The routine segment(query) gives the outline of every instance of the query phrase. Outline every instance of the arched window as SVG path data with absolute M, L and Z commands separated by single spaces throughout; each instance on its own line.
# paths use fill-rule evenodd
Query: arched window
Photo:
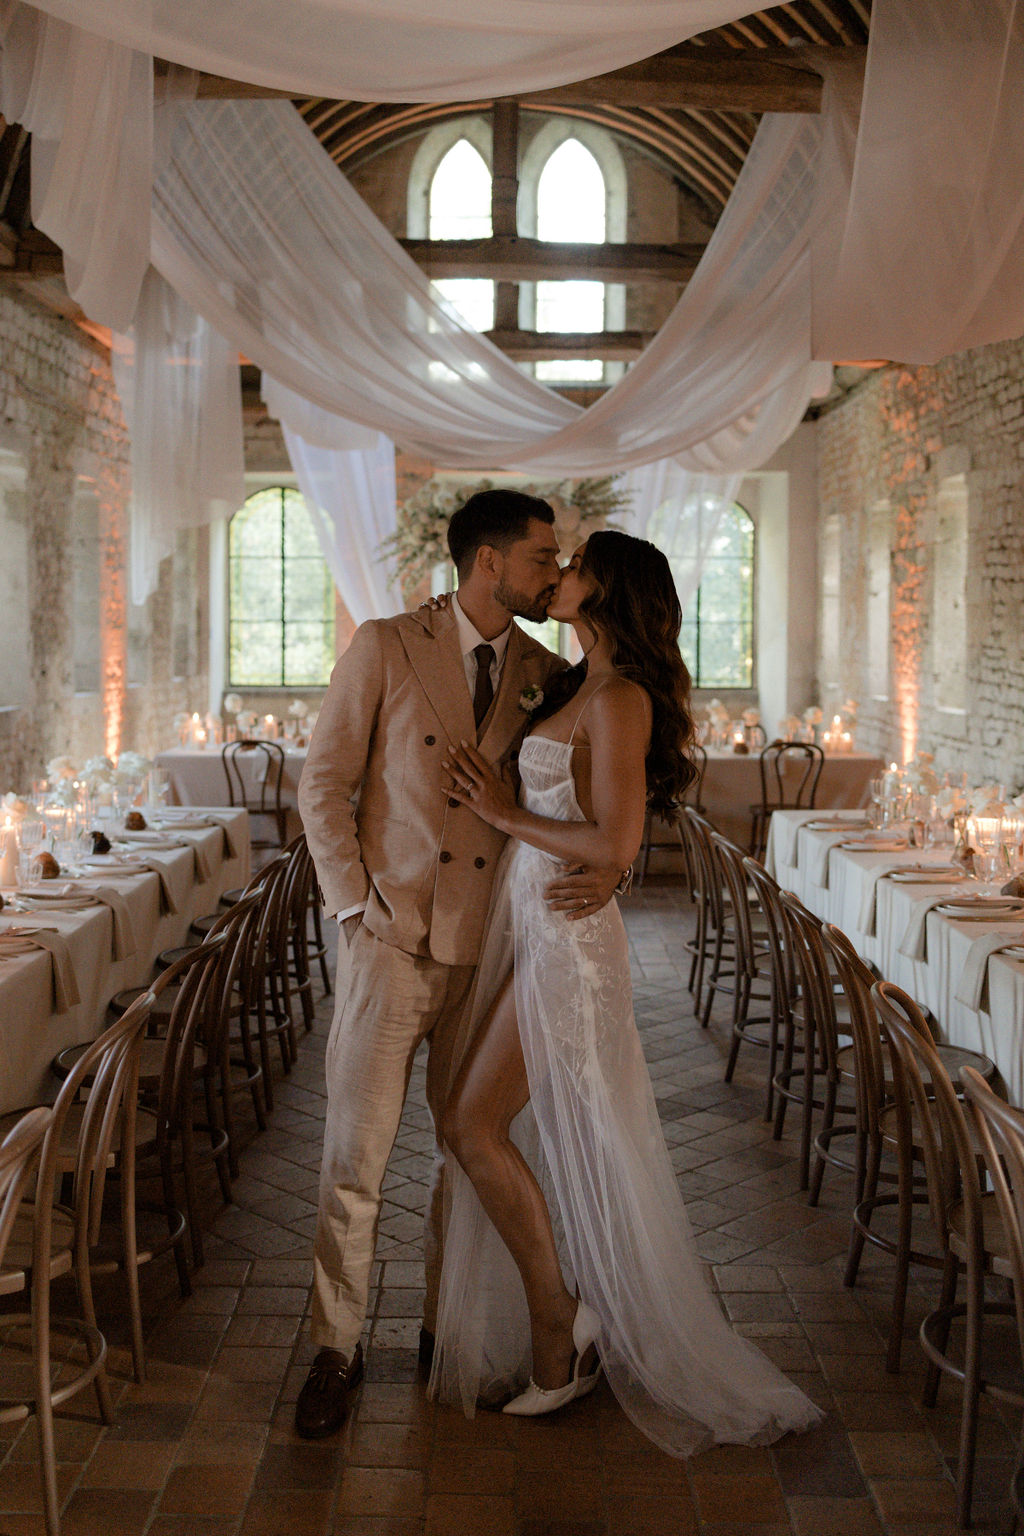
M 725 510 L 712 538 L 709 552 L 702 569 L 700 585 L 685 607 L 679 644 L 696 688 L 752 688 L 755 682 L 754 647 L 755 528 L 752 518 L 735 503 Z M 703 545 L 699 521 L 703 509 L 697 508 L 698 527 L 689 524 L 688 533 L 691 548 Z M 690 564 L 684 552 L 674 559 L 672 549 L 665 549 L 671 565 L 681 572 Z
M 229 684 L 236 687 L 298 687 L 326 685 L 335 659 L 335 590 L 301 494 L 293 488 L 271 487 L 251 495 L 229 522 Z
M 491 173 L 479 151 L 465 138 L 460 138 L 442 158 L 431 180 L 428 205 L 429 239 L 458 239 L 487 238 L 492 234 L 491 207 Z M 491 330 L 494 323 L 494 283 L 488 279 L 450 278 L 437 281 L 433 286 L 457 309 L 464 320 L 478 331 Z
M 596 157 L 576 138 L 567 138 L 548 157 L 537 183 L 537 237 L 543 241 L 601 243 L 606 239 L 606 183 Z M 578 280 L 537 281 L 535 326 L 538 331 L 599 332 L 606 328 L 605 285 L 600 281 Z M 599 360 L 580 359 L 539 362 L 536 366 L 536 378 L 547 381 L 602 381 L 605 365 Z

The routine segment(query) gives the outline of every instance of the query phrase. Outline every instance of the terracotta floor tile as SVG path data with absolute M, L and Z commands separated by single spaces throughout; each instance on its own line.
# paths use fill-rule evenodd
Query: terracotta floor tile
M 516 1519 L 511 1498 L 437 1494 L 429 1497 L 426 1504 L 424 1536 L 491 1536 L 516 1536 Z
M 31 1513 L 42 1511 L 42 1484 L 40 1468 L 35 1461 L 9 1461 L 0 1467 L 0 1511 Z M 57 1467 L 58 1499 L 64 1500 L 80 1475 L 82 1468 L 76 1464 L 64 1464 Z
M 882 1536 L 883 1529 L 873 1505 L 867 1498 L 836 1499 L 798 1497 L 788 1499 L 787 1503 L 795 1536 Z
M 93 1455 L 84 1471 L 81 1486 L 85 1487 L 156 1490 L 161 1488 L 169 1472 L 178 1448 L 177 1442 L 134 1441 L 130 1442 L 107 1440 Z
M 701 1519 L 710 1527 L 716 1522 L 782 1522 L 786 1520 L 785 1505 L 777 1482 L 770 1475 L 710 1475 L 695 1473 L 691 1479 Z
M 413 1469 L 348 1467 L 343 1474 L 338 1504 L 338 1515 L 346 1517 L 361 1515 L 416 1515 L 422 1511 L 426 1487 L 423 1473 Z
M 617 1536 L 696 1536 L 699 1529 L 696 1512 L 689 1496 L 659 1498 L 640 1493 L 630 1496 L 612 1496 L 607 1500 L 608 1532 Z
M 62 1536 L 137 1536 L 146 1526 L 152 1506 L 151 1495 L 143 1491 L 125 1491 L 113 1489 L 86 1489 L 77 1491 L 63 1511 L 61 1523 Z
M 239 1529 L 239 1536 L 327 1536 L 332 1527 L 331 1516 L 333 1493 L 327 1489 L 270 1490 L 251 1500 Z
M 257 1498 L 267 1490 L 284 1490 L 298 1488 L 333 1488 L 341 1476 L 345 1464 L 347 1447 L 343 1450 L 336 1437 L 323 1444 L 300 1442 L 285 1446 L 269 1446 L 265 1449 L 257 1469 L 254 1486 Z
M 429 1440 L 420 1426 L 367 1421 L 360 1416 L 351 1436 L 347 1452 L 347 1461 L 354 1466 L 390 1466 L 412 1468 L 424 1468 L 430 1454 Z
M 193 1464 L 179 1464 L 171 1471 L 160 1500 L 160 1512 L 185 1515 L 191 1511 L 200 1511 L 210 1518 L 227 1518 L 241 1515 L 253 1484 L 253 1466 L 243 1465 L 197 1463 Z
M 567 1466 L 560 1471 L 540 1469 L 517 1481 L 514 1494 L 515 1509 L 520 1519 L 544 1520 L 564 1519 L 570 1513 L 573 1518 L 592 1521 L 600 1520 L 604 1513 L 605 1489 L 601 1481 L 586 1469 L 577 1469 Z
M 955 1491 L 952 1481 L 898 1478 L 894 1479 L 871 1479 L 870 1489 L 886 1522 L 910 1524 L 914 1522 L 935 1521 L 952 1517 L 955 1503 Z
M 907 1433 L 875 1431 L 855 1431 L 850 1434 L 851 1446 L 865 1475 L 870 1478 L 899 1477 L 919 1478 L 940 1477 L 944 1474 L 943 1464 L 932 1438 L 926 1433 Z

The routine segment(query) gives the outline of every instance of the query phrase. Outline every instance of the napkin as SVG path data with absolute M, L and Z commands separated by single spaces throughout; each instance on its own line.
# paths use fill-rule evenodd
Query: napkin
M 988 963 L 990 956 L 1006 947 L 1011 938 L 1005 931 L 990 931 L 983 934 L 971 943 L 954 995 L 957 1000 L 975 1012 L 980 1010 L 987 983 Z M 1014 940 L 1019 943 L 1019 935 L 1013 935 Z
M 897 870 L 901 866 L 883 866 L 876 869 L 864 872 L 863 879 L 864 883 L 862 900 L 857 922 L 857 931 L 868 936 L 875 936 L 876 929 L 877 884 L 882 879 L 886 878 Z
M 91 888 L 91 894 L 96 901 L 108 907 L 112 917 L 112 957 L 115 961 L 124 959 L 136 953 L 138 947 L 134 928 L 128 907 L 121 894 L 109 887 L 99 886 Z
M 808 811 L 799 817 L 793 814 L 787 815 L 784 819 L 780 818 L 773 826 L 773 852 L 778 866 L 796 867 L 798 858 L 798 833 L 805 822 L 816 819 L 821 813 Z
M 949 892 L 935 895 L 919 902 L 915 902 L 913 911 L 898 951 L 900 955 L 913 960 L 924 960 L 926 956 L 926 923 L 928 912 L 949 900 Z
M 16 955 L 26 953 L 33 947 L 48 951 L 51 957 L 53 997 L 53 1012 L 63 1014 L 80 1002 L 80 995 L 67 941 L 53 929 L 14 926 L 0 929 L 0 955 Z
M 161 864 L 154 862 L 147 862 L 139 867 L 157 874 L 160 885 L 160 909 L 161 915 L 176 915 L 178 910 L 172 894 L 166 871 Z
M 238 857 L 238 850 L 227 823 L 214 813 L 205 813 L 201 816 L 193 814 L 173 815 L 168 811 L 161 815 L 160 821 L 167 824 L 169 830 L 205 830 L 219 826 L 222 832 L 224 841 L 224 858 L 231 859 Z M 204 879 L 211 878 L 207 874 Z

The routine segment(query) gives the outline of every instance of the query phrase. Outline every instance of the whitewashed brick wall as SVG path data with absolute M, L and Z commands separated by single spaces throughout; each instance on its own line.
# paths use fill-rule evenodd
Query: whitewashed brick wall
M 818 421 L 819 507 L 823 574 L 830 543 L 839 549 L 838 603 L 823 593 L 819 627 L 819 691 L 826 710 L 851 695 L 860 701 L 859 743 L 898 759 L 914 748 L 933 750 L 941 770 L 967 771 L 972 781 L 999 780 L 1015 791 L 1024 786 L 1024 341 L 1012 341 L 954 356 L 931 367 L 891 367 L 870 376 L 847 401 Z M 888 608 L 889 664 L 878 677 L 879 604 Z M 888 571 L 888 605 L 878 595 L 879 571 Z M 959 526 L 960 549 L 936 545 Z M 874 637 L 868 613 L 875 606 Z M 878 542 L 887 538 L 888 560 Z

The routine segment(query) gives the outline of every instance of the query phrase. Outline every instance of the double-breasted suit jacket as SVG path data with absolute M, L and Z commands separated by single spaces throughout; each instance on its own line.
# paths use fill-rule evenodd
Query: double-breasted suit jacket
M 362 624 L 336 666 L 312 737 L 299 792 L 299 806 L 327 912 L 338 913 L 365 903 L 364 923 L 382 942 L 447 965 L 473 965 L 477 960 L 496 863 L 506 838 L 444 792 L 443 762 L 448 744 L 474 740 L 487 760 L 509 767 L 529 722 L 520 697 L 530 683 L 541 686 L 563 663 L 513 623 L 498 691 L 478 734 L 453 612 L 425 610 Z

